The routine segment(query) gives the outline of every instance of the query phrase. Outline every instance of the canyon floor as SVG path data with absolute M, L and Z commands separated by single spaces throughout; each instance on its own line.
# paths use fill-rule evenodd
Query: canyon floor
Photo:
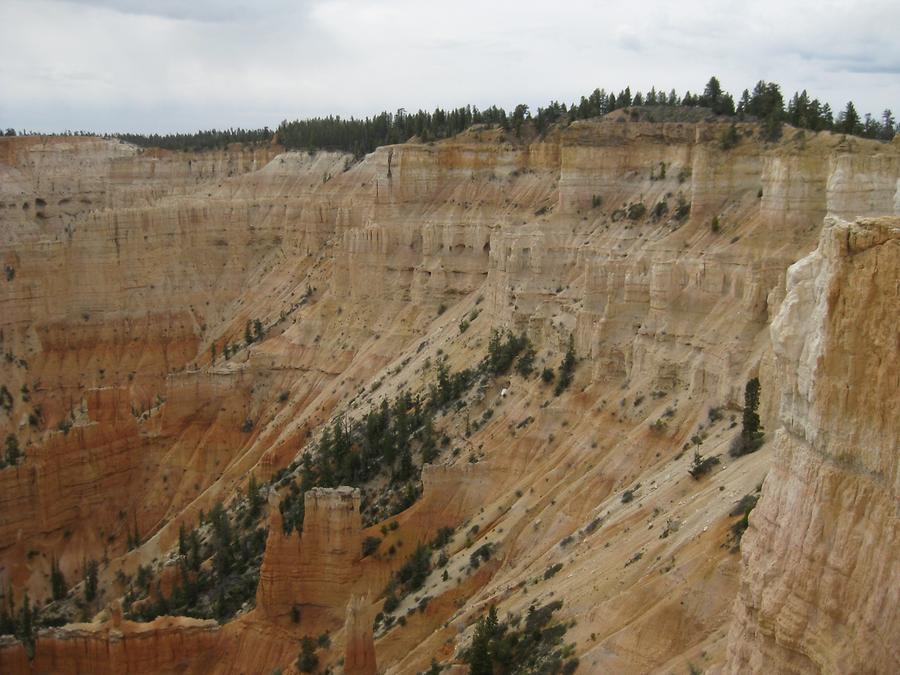
M 614 116 L 577 122 L 527 141 L 481 126 L 446 141 L 385 146 L 359 160 L 337 152 L 285 152 L 274 146 L 191 153 L 141 149 L 111 138 L 35 136 L 0 138 L 0 430 L 6 449 L 0 475 L 0 598 L 17 635 L 0 636 L 1 673 L 292 673 L 311 665 L 336 673 L 463 673 L 484 644 L 507 672 L 648 673 L 900 673 L 899 452 L 900 144 L 785 128 L 779 141 L 766 141 L 755 123 L 737 124 L 738 143 L 722 143 L 731 122 L 661 123 Z M 761 446 L 739 455 L 749 381 L 758 383 Z M 33 606 L 36 625 L 22 628 Z

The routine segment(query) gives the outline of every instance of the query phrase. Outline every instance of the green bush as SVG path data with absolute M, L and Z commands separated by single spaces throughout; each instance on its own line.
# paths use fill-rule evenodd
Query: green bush
M 740 138 L 735 124 L 733 123 L 720 135 L 719 142 L 721 149 L 728 150 L 733 148 L 738 145 Z
M 376 552 L 382 540 L 378 537 L 373 536 L 369 536 L 362 542 L 362 553 L 363 557 L 370 556 Z
M 628 205 L 626 212 L 626 216 L 629 220 L 636 221 L 644 217 L 647 212 L 646 206 L 640 202 Z

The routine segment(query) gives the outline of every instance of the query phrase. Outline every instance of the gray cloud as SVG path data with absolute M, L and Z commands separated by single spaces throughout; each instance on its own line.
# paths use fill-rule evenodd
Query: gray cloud
M 238 21 L 267 14 L 275 14 L 303 4 L 300 0 L 77 0 L 58 0 L 71 4 L 112 10 L 121 13 L 142 16 L 153 16 L 181 20 L 206 21 Z
M 569 0 L 557 9 L 524 0 L 459 0 L 452 4 L 403 0 L 4 0 L 0 39 L 0 127 L 58 130 L 68 129 L 169 131 L 211 127 L 276 125 L 281 119 L 320 114 L 365 115 L 384 109 L 527 103 L 534 108 L 552 99 L 571 102 L 595 88 L 645 90 L 653 86 L 698 91 L 713 72 L 735 95 L 761 78 L 781 83 L 786 95 L 803 88 L 839 109 L 851 98 L 861 110 L 900 109 L 900 43 L 893 34 L 900 23 L 900 4 L 893 0 L 858 0 L 852 4 L 833 0 L 758 0 L 754 3 L 720 0 L 645 1 L 639 4 L 592 0 Z

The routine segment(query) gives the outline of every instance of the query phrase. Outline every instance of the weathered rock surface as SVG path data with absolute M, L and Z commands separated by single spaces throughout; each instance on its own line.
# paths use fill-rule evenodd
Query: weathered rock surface
M 446 142 L 383 147 L 357 163 L 338 153 L 282 153 L 273 148 L 195 154 L 151 152 L 100 139 L 0 138 L 0 301 L 0 382 L 14 395 L 12 410 L 0 410 L 0 436 L 17 435 L 26 459 L 0 471 L 0 584 L 46 599 L 51 554 L 72 580 L 86 557 L 102 559 L 101 596 L 116 594 L 115 576 L 168 553 L 181 525 L 246 484 L 251 471 L 261 480 L 290 464 L 334 413 L 355 417 L 404 388 L 424 389 L 439 357 L 458 370 L 482 359 L 491 327 L 527 330 L 537 348 L 536 367 L 556 369 L 571 333 L 579 359 L 575 383 L 559 398 L 536 377 L 492 383 L 461 414 L 439 421 L 452 444 L 422 476 L 424 496 L 395 518 L 398 530 L 361 529 L 358 494 L 307 493 L 304 533 L 284 536 L 277 507 L 272 508 L 256 608 L 224 626 L 202 654 L 184 649 L 186 672 L 238 673 L 291 666 L 300 636 L 332 631 L 336 648 L 321 658 L 333 667 L 364 632 L 360 613 L 348 629 L 347 602 L 368 592 L 375 608 L 391 572 L 442 526 L 454 527 L 445 581 L 438 571 L 397 610 L 410 620 L 374 635 L 378 666 L 396 674 L 426 670 L 433 656 L 450 663 L 486 606 L 497 603 L 501 616 L 561 598 L 582 672 L 676 672 L 725 664 L 726 636 L 740 580 L 740 562 L 728 544 L 732 507 L 770 474 L 746 539 L 748 567 L 733 635 L 746 636 L 746 651 L 732 639 L 728 667 L 851 668 L 864 657 L 889 666 L 897 619 L 875 599 L 862 602 L 865 583 L 896 585 L 896 571 L 882 554 L 896 538 L 896 468 L 880 438 L 898 438 L 887 408 L 891 368 L 877 370 L 877 395 L 856 384 L 873 357 L 861 345 L 845 352 L 809 326 L 840 314 L 849 340 L 878 339 L 884 364 L 898 347 L 875 317 L 896 315 L 896 291 L 879 263 L 855 274 L 851 263 L 887 255 L 888 240 L 819 266 L 846 270 L 828 284 L 825 318 L 798 309 L 799 320 L 781 320 L 774 353 L 768 327 L 783 306 L 823 307 L 784 289 L 787 268 L 816 248 L 823 218 L 900 212 L 900 146 L 789 130 L 781 143 L 763 144 L 747 124 L 737 148 L 721 150 L 722 123 L 654 124 L 579 120 L 531 144 L 509 143 L 492 130 L 473 130 Z M 763 384 L 761 414 L 768 431 L 790 420 L 760 452 L 733 462 L 726 456 L 745 381 L 756 374 Z M 827 531 L 788 495 L 811 495 L 832 474 L 832 552 L 789 544 L 783 523 Z M 842 607 L 821 610 L 823 595 L 800 580 L 782 612 L 761 588 L 770 555 L 773 569 L 838 570 L 829 588 Z M 723 463 L 702 482 L 687 476 L 693 435 Z M 784 355 L 807 341 L 834 363 L 827 395 L 819 361 Z M 852 547 L 860 536 L 882 566 L 859 577 Z M 871 648 L 835 628 L 844 621 L 861 621 Z M 38 661 L 66 639 L 66 630 L 38 641 Z M 361 560 L 361 539 L 383 535 L 380 551 Z M 179 637 L 162 631 L 159 654 L 178 652 Z M 257 318 L 266 335 L 245 345 L 246 323 Z M 16 658 L 13 673 L 26 667 L 18 647 L 0 647 L 0 658 Z M 489 544 L 491 562 L 470 570 L 471 554 Z M 170 668 L 168 657 L 134 666 L 130 673 Z M 126 534 L 137 525 L 143 544 L 127 553 Z M 847 512 L 883 527 L 853 529 Z M 847 480 L 841 452 L 859 476 Z M 351 648 L 366 668 L 367 646 Z M 854 321 L 867 337 L 851 337 Z M 772 445 L 783 458 L 772 468 Z
M 782 392 L 780 426 L 776 435 L 773 461 L 762 498 L 751 516 L 743 547 L 745 567 L 730 638 L 728 672 L 841 673 L 886 673 L 900 670 L 900 560 L 898 445 L 900 438 L 900 354 L 896 321 L 900 302 L 900 220 L 886 218 L 852 223 L 832 221 L 825 227 L 818 249 L 789 268 L 786 297 L 771 330 Z
M 308 608 L 328 609 L 342 614 L 355 583 L 362 571 L 359 562 L 361 558 L 362 528 L 359 511 L 360 499 L 359 490 L 344 487 L 335 489 L 315 488 L 307 491 L 304 496 L 305 507 L 302 534 L 296 531 L 285 535 L 277 509 L 273 509 L 257 595 L 257 611 L 272 620 L 289 619 L 292 608 L 297 607 L 301 614 Z
M 202 656 L 213 651 L 219 636 L 219 628 L 215 621 L 203 621 L 184 618 L 161 617 L 150 623 L 140 624 L 126 621 L 119 624 L 76 624 L 43 632 L 36 642 L 34 660 L 29 660 L 22 645 L 0 646 L 0 673 L 95 673 L 99 675 L 169 673 L 184 672 L 185 668 Z
M 375 675 L 377 668 L 373 634 L 372 630 L 374 615 L 368 596 L 353 596 L 347 604 L 346 617 L 344 628 L 345 644 L 344 672 L 348 675 Z

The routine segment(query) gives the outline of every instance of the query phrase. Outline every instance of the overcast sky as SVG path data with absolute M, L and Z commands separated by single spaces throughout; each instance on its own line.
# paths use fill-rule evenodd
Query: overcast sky
M 597 87 L 647 89 L 701 90 L 712 73 L 736 96 L 760 79 L 779 81 L 787 97 L 802 87 L 839 110 L 851 98 L 862 112 L 900 111 L 900 2 L 896 0 L 718 0 L 642 1 L 418 0 L 0 0 L 0 126 L 20 129 L 167 132 L 231 126 L 275 126 L 283 119 L 326 114 L 361 115 L 387 110 L 499 104 L 510 108 L 521 101 L 535 107 L 554 99 L 569 103 Z

